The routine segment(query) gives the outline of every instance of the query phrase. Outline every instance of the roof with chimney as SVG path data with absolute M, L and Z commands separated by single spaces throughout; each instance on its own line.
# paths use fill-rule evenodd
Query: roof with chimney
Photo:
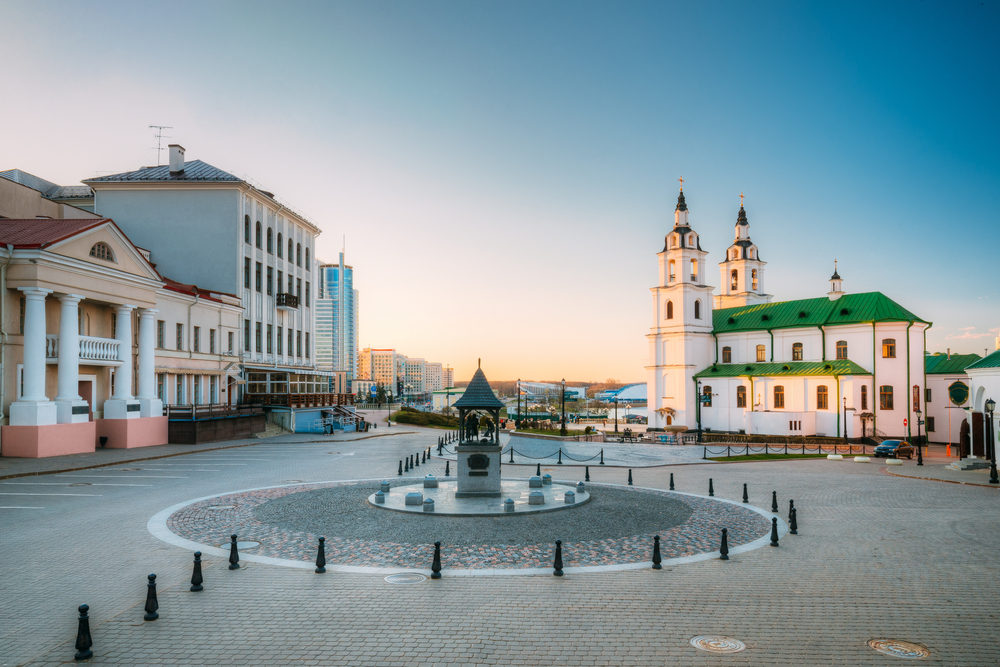
M 452 407 L 467 409 L 501 409 L 506 406 L 497 398 L 489 384 L 480 366 L 479 367 L 461 397 L 454 403 Z
M 126 172 L 84 180 L 83 183 L 129 182 L 172 181 L 182 181 L 243 182 L 243 180 L 227 172 L 200 160 L 184 161 L 183 170 L 176 173 L 171 173 L 169 165 L 162 165 L 154 167 L 144 167 L 134 171 Z
M 982 357 L 976 354 L 960 354 L 934 353 L 934 355 L 925 355 L 925 374 L 930 375 L 942 375 L 963 374 L 966 367 L 980 360 Z

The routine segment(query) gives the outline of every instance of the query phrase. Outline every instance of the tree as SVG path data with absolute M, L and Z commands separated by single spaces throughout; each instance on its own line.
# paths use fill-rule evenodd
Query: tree
M 377 388 L 376 398 L 376 402 L 380 404 L 385 403 L 387 398 L 384 386 L 380 383 Z

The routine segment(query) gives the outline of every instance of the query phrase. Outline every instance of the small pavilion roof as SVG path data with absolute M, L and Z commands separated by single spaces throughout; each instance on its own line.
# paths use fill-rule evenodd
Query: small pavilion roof
M 501 409 L 506 406 L 495 396 L 480 366 L 477 370 L 462 396 L 454 403 L 452 407 L 468 409 Z

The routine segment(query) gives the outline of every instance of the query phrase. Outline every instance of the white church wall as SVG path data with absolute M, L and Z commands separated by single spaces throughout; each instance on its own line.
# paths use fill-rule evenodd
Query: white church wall
M 750 411 L 745 414 L 746 432 L 750 434 L 764 434 L 784 436 L 811 436 L 816 435 L 816 413 L 810 412 L 786 411 L 762 411 L 756 412 Z
M 959 406 L 954 405 L 949 398 L 948 387 L 957 381 L 963 382 L 970 390 L 971 397 L 971 379 L 965 374 L 942 375 L 932 374 L 925 377 L 925 409 L 926 417 L 934 419 L 934 430 L 927 432 L 929 442 L 945 444 L 949 443 L 956 444 L 960 442 L 960 425 L 967 415 L 963 408 L 972 405 L 968 400 Z M 926 391 L 931 391 L 931 401 L 926 401 Z M 949 426 L 949 417 L 951 421 Z

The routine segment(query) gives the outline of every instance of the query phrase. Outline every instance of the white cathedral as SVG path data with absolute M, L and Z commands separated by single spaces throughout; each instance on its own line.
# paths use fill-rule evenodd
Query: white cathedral
M 706 251 L 701 248 L 698 233 L 692 228 L 682 187 L 674 215 L 674 228 L 666 235 L 664 248 L 659 254 L 659 286 L 652 288 L 654 323 L 649 333 L 648 398 L 650 428 L 667 428 L 678 431 L 700 429 L 733 433 L 784 435 L 858 437 L 875 429 L 888 436 L 916 437 L 915 410 L 927 413 L 922 389 L 925 385 L 925 332 L 931 325 L 879 292 L 849 294 L 842 291 L 842 281 L 835 268 L 826 297 L 774 303 L 764 289 L 764 262 L 750 236 L 750 227 L 742 201 L 735 227 L 735 238 L 720 265 L 720 295 L 707 283 Z

